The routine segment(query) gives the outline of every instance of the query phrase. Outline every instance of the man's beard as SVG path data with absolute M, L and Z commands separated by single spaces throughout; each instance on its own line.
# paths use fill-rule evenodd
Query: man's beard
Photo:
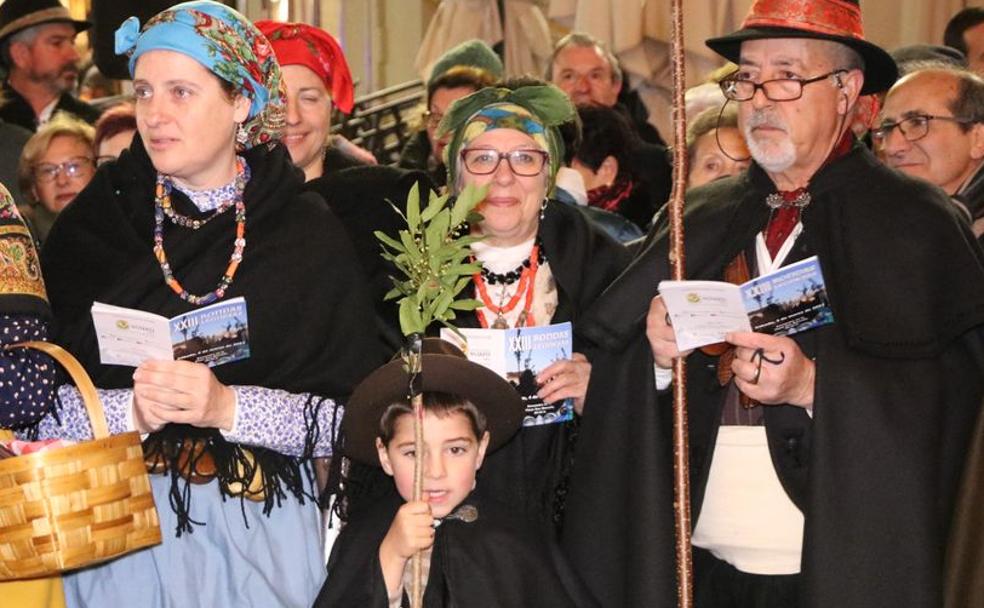
M 788 125 L 777 115 L 754 110 L 742 123 L 742 130 L 749 150 L 754 160 L 768 172 L 776 173 L 784 171 L 796 161 L 796 150 L 788 134 Z M 756 141 L 754 127 L 765 126 L 779 129 L 783 132 L 781 137 L 763 142 Z
M 31 70 L 28 75 L 31 80 L 45 86 L 52 92 L 59 95 L 72 91 L 75 87 L 78 70 L 74 62 L 63 65 L 58 71 L 38 72 Z

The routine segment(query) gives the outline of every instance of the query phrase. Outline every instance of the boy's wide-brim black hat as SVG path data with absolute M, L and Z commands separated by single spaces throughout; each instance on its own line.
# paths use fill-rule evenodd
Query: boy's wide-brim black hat
M 77 33 L 89 29 L 93 24 L 87 21 L 74 19 L 67 8 L 57 0 L 5 0 L 0 6 L 0 43 L 12 35 L 27 28 L 48 23 L 68 23 L 74 26 Z
M 521 426 L 525 410 L 521 397 L 511 384 L 491 370 L 468 360 L 460 350 L 448 342 L 435 338 L 425 338 L 422 345 L 422 372 L 418 389 L 422 392 L 439 392 L 455 394 L 469 400 L 485 415 L 490 436 L 488 453 L 503 445 Z M 380 433 L 380 419 L 390 404 L 408 401 L 409 377 L 402 358 L 397 357 L 370 374 L 355 390 L 347 405 L 342 424 L 346 456 L 367 464 L 379 466 L 375 442 Z
M 739 30 L 729 35 L 708 39 L 705 45 L 735 64 L 740 62 L 741 43 L 752 40 L 780 38 L 794 38 L 828 40 L 844 44 L 859 53 L 865 62 L 864 81 L 861 94 L 871 94 L 887 90 L 898 79 L 898 70 L 895 62 L 887 51 L 864 39 L 860 7 L 857 0 L 756 0 Z

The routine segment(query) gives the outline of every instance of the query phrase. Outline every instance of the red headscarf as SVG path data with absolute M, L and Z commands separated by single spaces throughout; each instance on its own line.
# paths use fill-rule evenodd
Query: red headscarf
M 330 92 L 334 103 L 340 110 L 347 114 L 351 113 L 354 102 L 354 87 L 350 71 L 342 50 L 335 38 L 323 30 L 303 23 L 291 23 L 263 20 L 255 22 L 256 27 L 269 39 L 280 65 L 302 65 L 310 69 L 321 78 Z

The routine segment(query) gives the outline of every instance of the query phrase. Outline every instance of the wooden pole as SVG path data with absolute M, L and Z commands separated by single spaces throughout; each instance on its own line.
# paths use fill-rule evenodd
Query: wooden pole
M 677 358 L 674 363 L 673 444 L 675 545 L 679 608 L 693 608 L 693 578 L 691 540 L 691 522 L 689 472 L 689 450 L 686 390 L 686 362 L 684 358 Z M 671 52 L 673 87 L 673 186 L 669 207 L 670 235 L 671 240 L 670 259 L 672 279 L 685 280 L 685 259 L 683 213 L 684 197 L 687 175 L 684 44 L 683 37 L 683 0 L 671 0 L 672 37 Z
M 419 389 L 420 384 L 419 379 L 422 372 L 421 337 L 418 333 L 409 337 L 408 344 L 408 365 L 410 373 L 410 389 L 414 426 L 414 445 L 415 449 L 414 460 L 413 501 L 418 501 L 422 500 L 423 484 L 424 452 L 423 439 L 423 419 L 424 415 L 423 396 Z M 422 560 L 422 551 L 418 551 L 411 557 L 411 587 L 410 592 L 411 608 L 422 608 L 424 586 Z

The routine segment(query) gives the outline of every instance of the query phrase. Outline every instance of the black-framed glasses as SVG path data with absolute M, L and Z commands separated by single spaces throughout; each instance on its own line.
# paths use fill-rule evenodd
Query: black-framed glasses
M 95 163 L 92 158 L 81 156 L 77 157 L 73 157 L 66 161 L 59 164 L 47 163 L 42 163 L 35 165 L 33 172 L 37 182 L 42 183 L 49 183 L 53 181 L 62 173 L 69 179 L 80 179 L 88 176 L 91 172 Z
M 509 166 L 513 173 L 519 176 L 528 177 L 538 175 L 544 168 L 549 158 L 548 152 L 534 149 L 520 149 L 504 152 L 493 149 L 482 148 L 462 149 L 461 158 L 467 171 L 476 175 L 486 175 L 494 173 L 498 168 L 502 160 L 506 159 Z
M 911 142 L 916 141 L 928 135 L 930 122 L 934 120 L 939 120 L 961 124 L 974 124 L 975 120 L 959 117 L 922 114 L 915 114 L 894 122 L 885 121 L 877 128 L 871 130 L 872 140 L 877 146 L 883 146 L 893 130 L 898 128 L 905 140 Z
M 800 98 L 806 85 L 822 81 L 833 76 L 837 76 L 849 72 L 845 69 L 837 69 L 809 79 L 786 78 L 766 80 L 760 83 L 742 79 L 733 76 L 720 81 L 719 86 L 727 99 L 740 102 L 748 101 L 753 98 L 757 90 L 761 89 L 766 98 L 772 101 L 793 101 Z

